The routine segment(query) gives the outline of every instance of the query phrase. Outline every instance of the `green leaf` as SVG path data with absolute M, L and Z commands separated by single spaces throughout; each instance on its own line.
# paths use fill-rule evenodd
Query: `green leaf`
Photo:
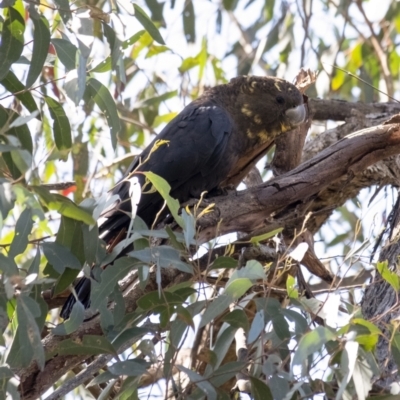
M 5 77 L 0 81 L 1 85 L 5 87 L 9 92 L 13 93 L 30 112 L 38 111 L 36 103 L 30 91 L 26 90 L 26 87 L 21 83 L 13 72 L 9 70 Z M 40 114 L 38 114 L 37 119 L 39 120 L 41 119 Z
M 83 247 L 83 239 L 81 227 L 82 223 L 74 219 L 63 216 L 61 218 L 61 223 L 58 231 L 57 236 L 56 242 L 68 248 L 81 262 L 83 265 L 85 258 Z M 77 250 L 78 245 L 81 245 L 78 251 Z
M 23 126 L 27 124 L 30 121 L 39 115 L 39 111 L 35 111 L 31 114 L 26 116 L 20 116 L 15 119 L 10 125 L 10 129 Z
M 63 292 L 72 284 L 79 274 L 80 270 L 76 269 L 72 269 L 67 267 L 61 275 L 57 272 L 56 276 L 54 276 L 53 270 L 56 270 L 56 268 L 50 269 L 52 266 L 50 262 L 45 268 L 45 273 L 52 277 L 58 278 L 56 283 L 53 287 L 53 295 L 55 296 Z
M 243 310 L 239 309 L 237 309 L 232 311 L 223 317 L 222 320 L 223 321 L 228 323 L 232 326 L 238 328 L 242 328 L 247 332 L 249 329 L 249 322 L 248 318 L 246 314 Z
M 81 224 L 83 240 L 84 259 L 89 265 L 99 264 L 103 260 L 106 255 L 106 250 L 104 242 L 99 239 L 99 230 L 97 225 L 90 227 L 85 224 Z
M 231 282 L 239 278 L 246 278 L 250 280 L 255 281 L 259 279 L 267 279 L 263 266 L 258 261 L 254 260 L 248 260 L 244 268 L 239 269 L 233 272 L 227 284 L 228 287 Z
M 5 399 L 7 397 L 4 389 L 5 389 L 10 378 L 11 378 L 15 375 L 14 374 L 11 370 L 11 369 L 5 366 L 1 366 L 3 367 L 0 367 L 0 396 Z
M 111 56 L 108 56 L 107 58 L 98 64 L 92 69 L 89 71 L 92 72 L 101 73 L 110 71 L 112 68 L 112 61 Z
M 329 341 L 336 338 L 335 334 L 327 328 L 322 326 L 317 327 L 317 328 L 303 336 L 300 341 L 298 348 L 293 358 L 292 366 L 297 365 L 303 364 L 306 360 L 308 356 L 322 349 L 322 346 Z
M 11 152 L 12 161 L 17 167 L 21 173 L 22 175 L 26 172 L 31 168 L 32 164 L 32 155 L 26 150 L 18 149 L 20 150 L 15 150 Z
M 0 254 L 0 270 L 4 272 L 4 274 L 8 276 L 12 276 L 19 275 L 19 271 L 17 266 L 13 259 L 8 257 L 1 253 Z
M 230 305 L 233 301 L 233 297 L 224 293 L 217 297 L 210 303 L 208 305 L 203 315 L 202 316 L 199 328 L 206 326 L 210 322 L 215 318 L 228 310 Z
M 107 88 L 97 80 L 92 78 L 87 81 L 86 88 L 87 94 L 97 105 L 104 114 L 105 114 L 107 122 L 109 126 L 110 130 L 112 145 L 115 150 L 117 141 L 117 135 L 121 128 L 121 124 L 120 120 L 114 100 L 110 94 Z
M 51 193 L 45 188 L 38 186 L 29 186 L 41 199 L 46 205 L 49 209 L 57 211 L 62 215 L 78 221 L 82 221 L 88 225 L 92 225 L 95 224 L 95 220 L 93 219 L 92 215 L 69 199 L 59 194 Z
M 259 310 L 255 315 L 252 322 L 247 338 L 247 342 L 250 344 L 254 342 L 259 336 L 264 329 L 266 324 L 266 323 L 263 310 Z
M 273 396 L 270 389 L 269 388 L 264 382 L 254 377 L 250 377 L 252 394 L 254 398 L 254 400 L 273 400 Z
M 70 7 L 69 0 L 54 0 L 54 1 L 58 6 L 59 12 L 62 19 L 65 25 L 72 17 L 72 14 L 70 10 Z
M 123 375 L 130 376 L 139 376 L 147 373 L 147 368 L 148 364 L 144 360 L 136 359 L 137 360 L 132 360 L 120 361 L 113 364 L 108 367 L 108 370 L 113 374 L 117 376 Z
M 395 333 L 393 339 L 390 343 L 391 350 L 392 352 L 393 358 L 399 368 L 400 368 L 400 333 Z
M 183 24 L 185 37 L 188 43 L 193 43 L 196 41 L 195 18 L 195 14 L 192 0 L 185 0 L 185 3 L 183 13 Z
M 82 266 L 80 261 L 72 254 L 70 250 L 66 248 L 66 247 L 54 242 L 49 243 L 42 243 L 43 252 L 49 262 L 58 273 L 62 274 L 66 268 L 81 270 Z
M 59 343 L 55 349 L 50 353 L 45 355 L 47 359 L 51 358 L 54 354 L 63 355 L 91 355 L 110 354 L 117 355 L 114 348 L 107 338 L 103 336 L 89 335 L 84 335 L 80 341 L 77 341 L 73 339 L 68 339 L 63 341 Z
M 288 295 L 290 298 L 297 299 L 299 298 L 299 296 L 297 288 L 295 286 L 296 282 L 294 277 L 292 275 L 288 275 L 286 283 L 286 287 Z
M 139 260 L 148 264 L 155 264 L 163 268 L 175 268 L 184 272 L 188 273 L 193 274 L 193 268 L 191 265 L 181 261 L 180 256 L 180 252 L 174 248 L 167 246 L 157 246 L 148 248 L 141 250 L 129 252 L 128 255 Z
M 215 389 L 209 381 L 199 374 L 181 365 L 176 365 L 176 367 L 187 375 L 192 383 L 195 383 L 198 388 L 206 395 L 208 400 L 217 400 L 217 393 Z
M 225 9 L 229 11 L 233 11 L 236 7 L 238 2 L 238 0 L 223 0 L 222 2 Z
M 134 260 L 127 257 L 123 257 L 115 261 L 113 265 L 103 271 L 101 275 L 101 280 L 100 284 L 94 284 L 91 291 L 91 307 L 96 310 L 104 300 L 108 296 L 113 292 L 114 288 L 118 281 L 124 278 L 133 268 L 137 267 L 138 263 Z
M 212 385 L 216 387 L 220 387 L 222 385 L 246 367 L 246 362 L 232 361 L 234 362 L 229 362 L 217 368 L 212 375 L 209 380 Z
M 94 377 L 86 386 L 87 387 L 89 387 L 97 385 L 104 383 L 108 383 L 110 380 L 115 378 L 116 376 L 113 374 L 108 370 Z
M 146 311 L 150 311 L 160 306 L 165 306 L 180 305 L 187 299 L 175 293 L 165 291 L 160 293 L 157 291 L 152 292 L 148 293 L 140 298 L 137 302 L 140 308 Z
M 81 302 L 77 301 L 73 306 L 69 319 L 63 323 L 55 327 L 52 331 L 52 335 L 68 335 L 77 330 L 84 320 L 85 309 Z
M 374 324 L 362 318 L 356 318 L 352 320 L 351 319 L 351 324 L 354 325 L 356 324 L 361 325 L 367 328 L 371 334 L 380 335 L 382 334 L 381 330 Z
M 186 72 L 191 69 L 199 65 L 200 61 L 199 57 L 186 57 L 182 62 L 181 66 L 179 67 L 179 71 L 182 73 Z
M 47 56 L 50 43 L 50 33 L 47 19 L 42 17 L 38 18 L 32 18 L 34 26 L 32 59 L 30 65 L 26 85 L 27 87 L 31 87 L 35 82 L 42 71 Z
M 143 30 L 140 30 L 128 39 L 122 42 L 122 48 L 125 49 L 137 42 L 143 35 L 147 31 Z
M 165 44 L 165 43 L 160 33 L 157 28 L 142 8 L 140 8 L 137 4 L 133 4 L 133 5 L 135 12 L 134 16 L 136 17 L 136 18 L 151 36 L 154 40 L 163 45 Z
M 40 369 L 43 369 L 45 360 L 43 346 L 41 342 L 41 337 L 39 329 L 34 317 L 39 317 L 41 312 L 38 304 L 31 298 L 23 294 L 17 298 L 18 333 L 21 359 L 22 361 L 22 365 L 27 366 L 29 365 L 32 359 L 37 361 Z
M 295 323 L 295 330 L 296 334 L 298 334 L 303 335 L 308 329 L 308 323 L 304 316 L 299 313 L 299 312 L 289 309 L 282 309 L 281 311 L 284 316 Z
M 284 341 L 290 339 L 291 335 L 289 329 L 288 323 L 282 314 L 277 314 L 272 318 L 272 322 L 274 331 L 279 338 Z
M 110 26 L 105 23 L 102 24 L 104 33 L 111 50 L 112 70 L 118 70 L 118 66 L 122 62 L 123 64 L 122 55 L 122 50 L 121 52 L 122 43 L 118 38 L 115 32 Z
M 24 252 L 28 244 L 28 237 L 32 230 L 33 224 L 32 215 L 32 211 L 30 208 L 26 208 L 21 214 L 16 224 L 15 231 L 15 235 L 13 240 L 11 244 L 8 256 L 13 259 L 15 256 Z
M 259 243 L 268 239 L 272 237 L 281 232 L 282 232 L 283 228 L 278 228 L 272 231 L 261 235 L 255 236 L 250 239 L 250 243 L 254 244 L 255 245 L 259 245 Z
M 219 332 L 214 346 L 212 350 L 213 350 L 217 357 L 217 360 L 213 368 L 216 372 L 217 371 L 222 362 L 225 358 L 229 349 L 230 349 L 236 333 L 238 328 L 231 327 L 227 327 L 227 328 Z M 212 372 L 208 365 L 206 369 L 206 374 Z
M 209 269 L 237 268 L 238 264 L 238 261 L 230 257 L 225 256 L 221 256 L 221 257 L 216 258 Z
M 54 121 L 53 126 L 54 137 L 56 146 L 58 150 L 67 150 L 71 148 L 72 144 L 71 129 L 69 121 L 63 108 L 60 103 L 50 97 L 45 96 L 45 101 L 49 108 L 50 114 Z
M 225 293 L 229 295 L 235 300 L 242 296 L 252 285 L 250 279 L 246 278 L 239 278 L 229 283 L 229 281 L 225 290 Z
M 377 269 L 378 271 L 381 275 L 383 279 L 391 285 L 397 293 L 400 289 L 399 277 L 396 273 L 389 270 L 387 261 L 383 261 L 385 262 L 378 262 L 377 265 Z
M 140 327 L 134 327 L 130 328 L 124 329 L 113 339 L 113 344 L 114 348 L 118 350 L 119 349 L 128 341 L 132 343 L 136 340 L 140 339 L 144 336 L 149 333 L 149 329 L 144 328 Z
M 0 80 L 2 80 L 8 73 L 12 64 L 18 60 L 22 53 L 24 45 L 24 40 L 25 22 L 23 17 L 14 7 L 8 7 L 8 14 L 2 28 L 2 34 L 0 46 Z
M 28 275 L 33 274 L 39 274 L 40 260 L 41 255 L 39 246 L 38 248 L 37 246 L 35 258 L 34 256 L 31 263 L 28 269 Z
M 7 378 L 11 378 L 15 375 L 14 374 L 8 367 L 4 366 L 0 367 L 0 380 L 2 380 Z
M 150 182 L 163 198 L 166 202 L 169 209 L 176 222 L 184 229 L 184 223 L 181 216 L 177 215 L 180 207 L 179 201 L 175 199 L 170 196 L 171 187 L 166 180 L 150 171 L 144 172 L 143 173 Z
M 72 70 L 76 68 L 76 61 L 77 53 L 78 49 L 70 41 L 65 39 L 54 38 L 50 40 L 54 46 L 56 50 L 57 55 L 62 63 L 65 67 L 67 72 Z
M 171 49 L 166 46 L 160 46 L 152 45 L 149 49 L 145 57 L 147 59 L 157 55 L 161 54 L 165 52 L 170 51 L 170 50 Z
M 184 226 L 183 234 L 184 233 L 186 247 L 189 248 L 192 243 L 195 242 L 196 224 L 196 222 L 194 216 L 186 211 L 184 208 L 182 211 L 182 219 Z

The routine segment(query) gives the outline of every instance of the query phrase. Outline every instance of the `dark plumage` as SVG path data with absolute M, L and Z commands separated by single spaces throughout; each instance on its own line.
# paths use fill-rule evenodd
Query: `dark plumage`
M 217 86 L 208 90 L 200 97 L 185 107 L 183 111 L 168 124 L 154 140 L 130 166 L 126 172 L 126 176 L 136 169 L 140 171 L 151 171 L 167 180 L 171 187 L 171 195 L 182 203 L 191 198 L 198 198 L 202 192 L 239 184 L 253 166 L 269 149 L 277 135 L 294 128 L 307 119 L 307 109 L 302 95 L 294 85 L 278 78 L 266 77 L 243 76 L 233 79 L 227 84 Z M 129 226 L 130 219 L 126 212 L 130 212 L 131 203 L 128 199 L 129 183 L 125 182 L 113 188 L 112 194 L 118 194 L 121 200 L 105 213 L 106 220 L 99 227 L 103 239 L 109 243 Z M 164 202 L 158 193 L 143 194 L 136 213 L 150 226 Z M 76 286 L 78 296 L 86 306 L 89 302 L 90 281 L 85 278 Z M 156 140 L 170 141 L 151 154 L 147 162 L 138 168 L 139 161 L 147 158 Z M 75 299 L 70 296 L 61 313 L 62 318 L 68 318 Z M 144 175 L 138 174 L 139 181 L 144 184 Z

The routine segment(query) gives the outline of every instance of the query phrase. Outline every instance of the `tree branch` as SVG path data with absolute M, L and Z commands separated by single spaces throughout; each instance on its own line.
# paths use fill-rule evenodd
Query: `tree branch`
M 277 216 L 295 211 L 297 215 L 304 215 L 308 212 L 320 210 L 314 199 L 320 192 L 331 187 L 333 182 L 338 181 L 342 184 L 350 184 L 356 175 L 362 173 L 369 166 L 381 160 L 400 153 L 400 124 L 388 124 L 365 129 L 354 133 L 324 150 L 292 171 L 254 188 L 230 194 L 224 197 L 212 198 L 209 202 L 215 202 L 214 211 L 205 215 L 199 222 L 200 232 L 198 239 L 200 243 L 206 242 L 217 236 L 238 231 L 247 232 L 266 226 L 271 223 L 271 216 Z M 347 198 L 342 198 L 339 204 L 330 204 L 337 206 L 343 203 Z M 343 191 L 339 191 L 339 199 L 341 195 Z

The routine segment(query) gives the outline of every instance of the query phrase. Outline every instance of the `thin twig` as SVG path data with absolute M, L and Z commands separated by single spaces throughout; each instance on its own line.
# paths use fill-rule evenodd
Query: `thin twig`
M 49 396 L 44 400 L 56 400 L 60 399 L 64 396 L 69 393 L 84 382 L 89 379 L 98 371 L 106 365 L 114 356 L 109 354 L 101 355 L 94 361 L 90 364 L 81 372 L 71 379 L 66 382 Z
M 359 10 L 364 18 L 365 22 L 369 29 L 371 34 L 370 41 L 375 50 L 379 60 L 382 70 L 388 94 L 391 99 L 394 94 L 394 90 L 392 77 L 390 71 L 388 64 L 388 60 L 386 54 L 381 45 L 375 33 L 371 22 L 366 15 L 365 11 L 362 5 L 362 1 L 357 0 L 356 3 Z

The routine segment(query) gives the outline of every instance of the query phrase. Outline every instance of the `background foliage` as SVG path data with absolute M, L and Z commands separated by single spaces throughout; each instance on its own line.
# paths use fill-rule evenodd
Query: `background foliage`
M 51 310 L 41 294 L 53 287 L 53 296 L 64 292 L 83 268 L 86 274 L 93 263 L 100 267 L 110 261 L 94 225 L 106 202 L 106 193 L 121 177 L 129 163 L 162 127 L 209 86 L 224 83 L 238 74 L 274 75 L 292 80 L 301 66 L 321 71 L 315 86 L 308 91 L 308 96 L 368 102 L 385 101 L 398 95 L 400 2 L 344 1 L 172 0 L 70 2 L 66 0 L 42 1 L 2 0 L 1 6 L 0 83 L 0 268 L 2 273 L 0 303 L 1 354 L 0 391 L 18 399 L 16 372 L 35 361 L 42 368 L 54 354 L 106 355 L 100 371 L 86 390 L 82 386 L 74 391 L 77 398 L 91 395 L 98 398 L 143 398 L 149 393 L 155 396 L 166 386 L 164 379 L 183 371 L 196 388 L 182 381 L 182 390 L 169 381 L 169 390 L 187 391 L 183 398 L 229 398 L 229 390 L 223 385 L 245 370 L 253 399 L 311 398 L 316 393 L 325 393 L 330 398 L 365 398 L 371 388 L 371 377 L 380 373 L 372 353 L 382 331 L 374 324 L 363 319 L 357 305 L 363 292 L 344 287 L 335 294 L 306 300 L 298 290 L 295 278 L 289 275 L 284 283 L 286 302 L 268 296 L 256 297 L 258 280 L 269 278 L 271 265 L 249 260 L 239 271 L 230 270 L 238 265 L 229 251 L 209 264 L 204 276 L 224 281 L 224 290 L 207 280 L 171 286 L 160 298 L 158 288 L 139 299 L 137 311 L 127 312 L 117 282 L 133 270 L 138 272 L 143 288 L 150 278 L 150 267 L 155 264 L 158 272 L 171 266 L 196 276 L 200 269 L 191 256 L 196 242 L 194 225 L 196 216 L 184 213 L 182 221 L 183 235 L 166 230 L 150 234 L 137 220 L 134 257 L 117 259 L 113 268 L 103 272 L 99 285 L 93 290 L 92 307 L 100 309 L 103 336 L 83 336 L 81 344 L 65 337 L 53 354 L 45 352 L 41 342 L 51 328 L 54 335 L 69 335 L 82 325 L 84 310 L 77 304 L 70 320 L 59 326 L 58 309 Z M 371 268 L 369 260 L 373 241 L 385 222 L 387 204 L 392 205 L 394 193 L 388 188 L 371 200 L 375 187 L 337 209 L 318 234 L 317 253 L 335 273 L 345 278 Z M 196 369 L 182 355 L 202 327 L 216 330 L 207 343 L 198 343 L 197 349 L 204 347 L 203 366 Z M 226 360 L 227 349 L 240 329 L 244 330 L 252 359 Z M 170 245 L 157 247 L 160 257 L 155 260 L 149 246 L 151 236 L 170 238 Z M 384 262 L 378 265 L 384 278 L 398 291 L 399 279 Z M 399 357 L 400 341 L 394 324 L 390 341 L 396 362 Z M 87 367 L 88 362 L 55 383 L 46 396 Z M 311 137 L 335 125 L 328 121 L 312 125 Z M 161 371 L 147 386 L 144 377 L 149 368 Z M 254 307 L 251 321 L 243 309 L 252 299 Z M 320 306 L 325 326 L 313 323 Z M 278 260 L 282 265 L 289 261 L 289 249 Z M 106 295 L 115 302 L 112 311 L 107 310 Z M 264 161 L 259 165 L 264 178 L 269 177 Z M 382 90 L 387 96 L 371 88 L 370 84 Z M 310 276 L 311 285 L 319 282 Z M 163 184 L 154 177 L 155 186 Z

